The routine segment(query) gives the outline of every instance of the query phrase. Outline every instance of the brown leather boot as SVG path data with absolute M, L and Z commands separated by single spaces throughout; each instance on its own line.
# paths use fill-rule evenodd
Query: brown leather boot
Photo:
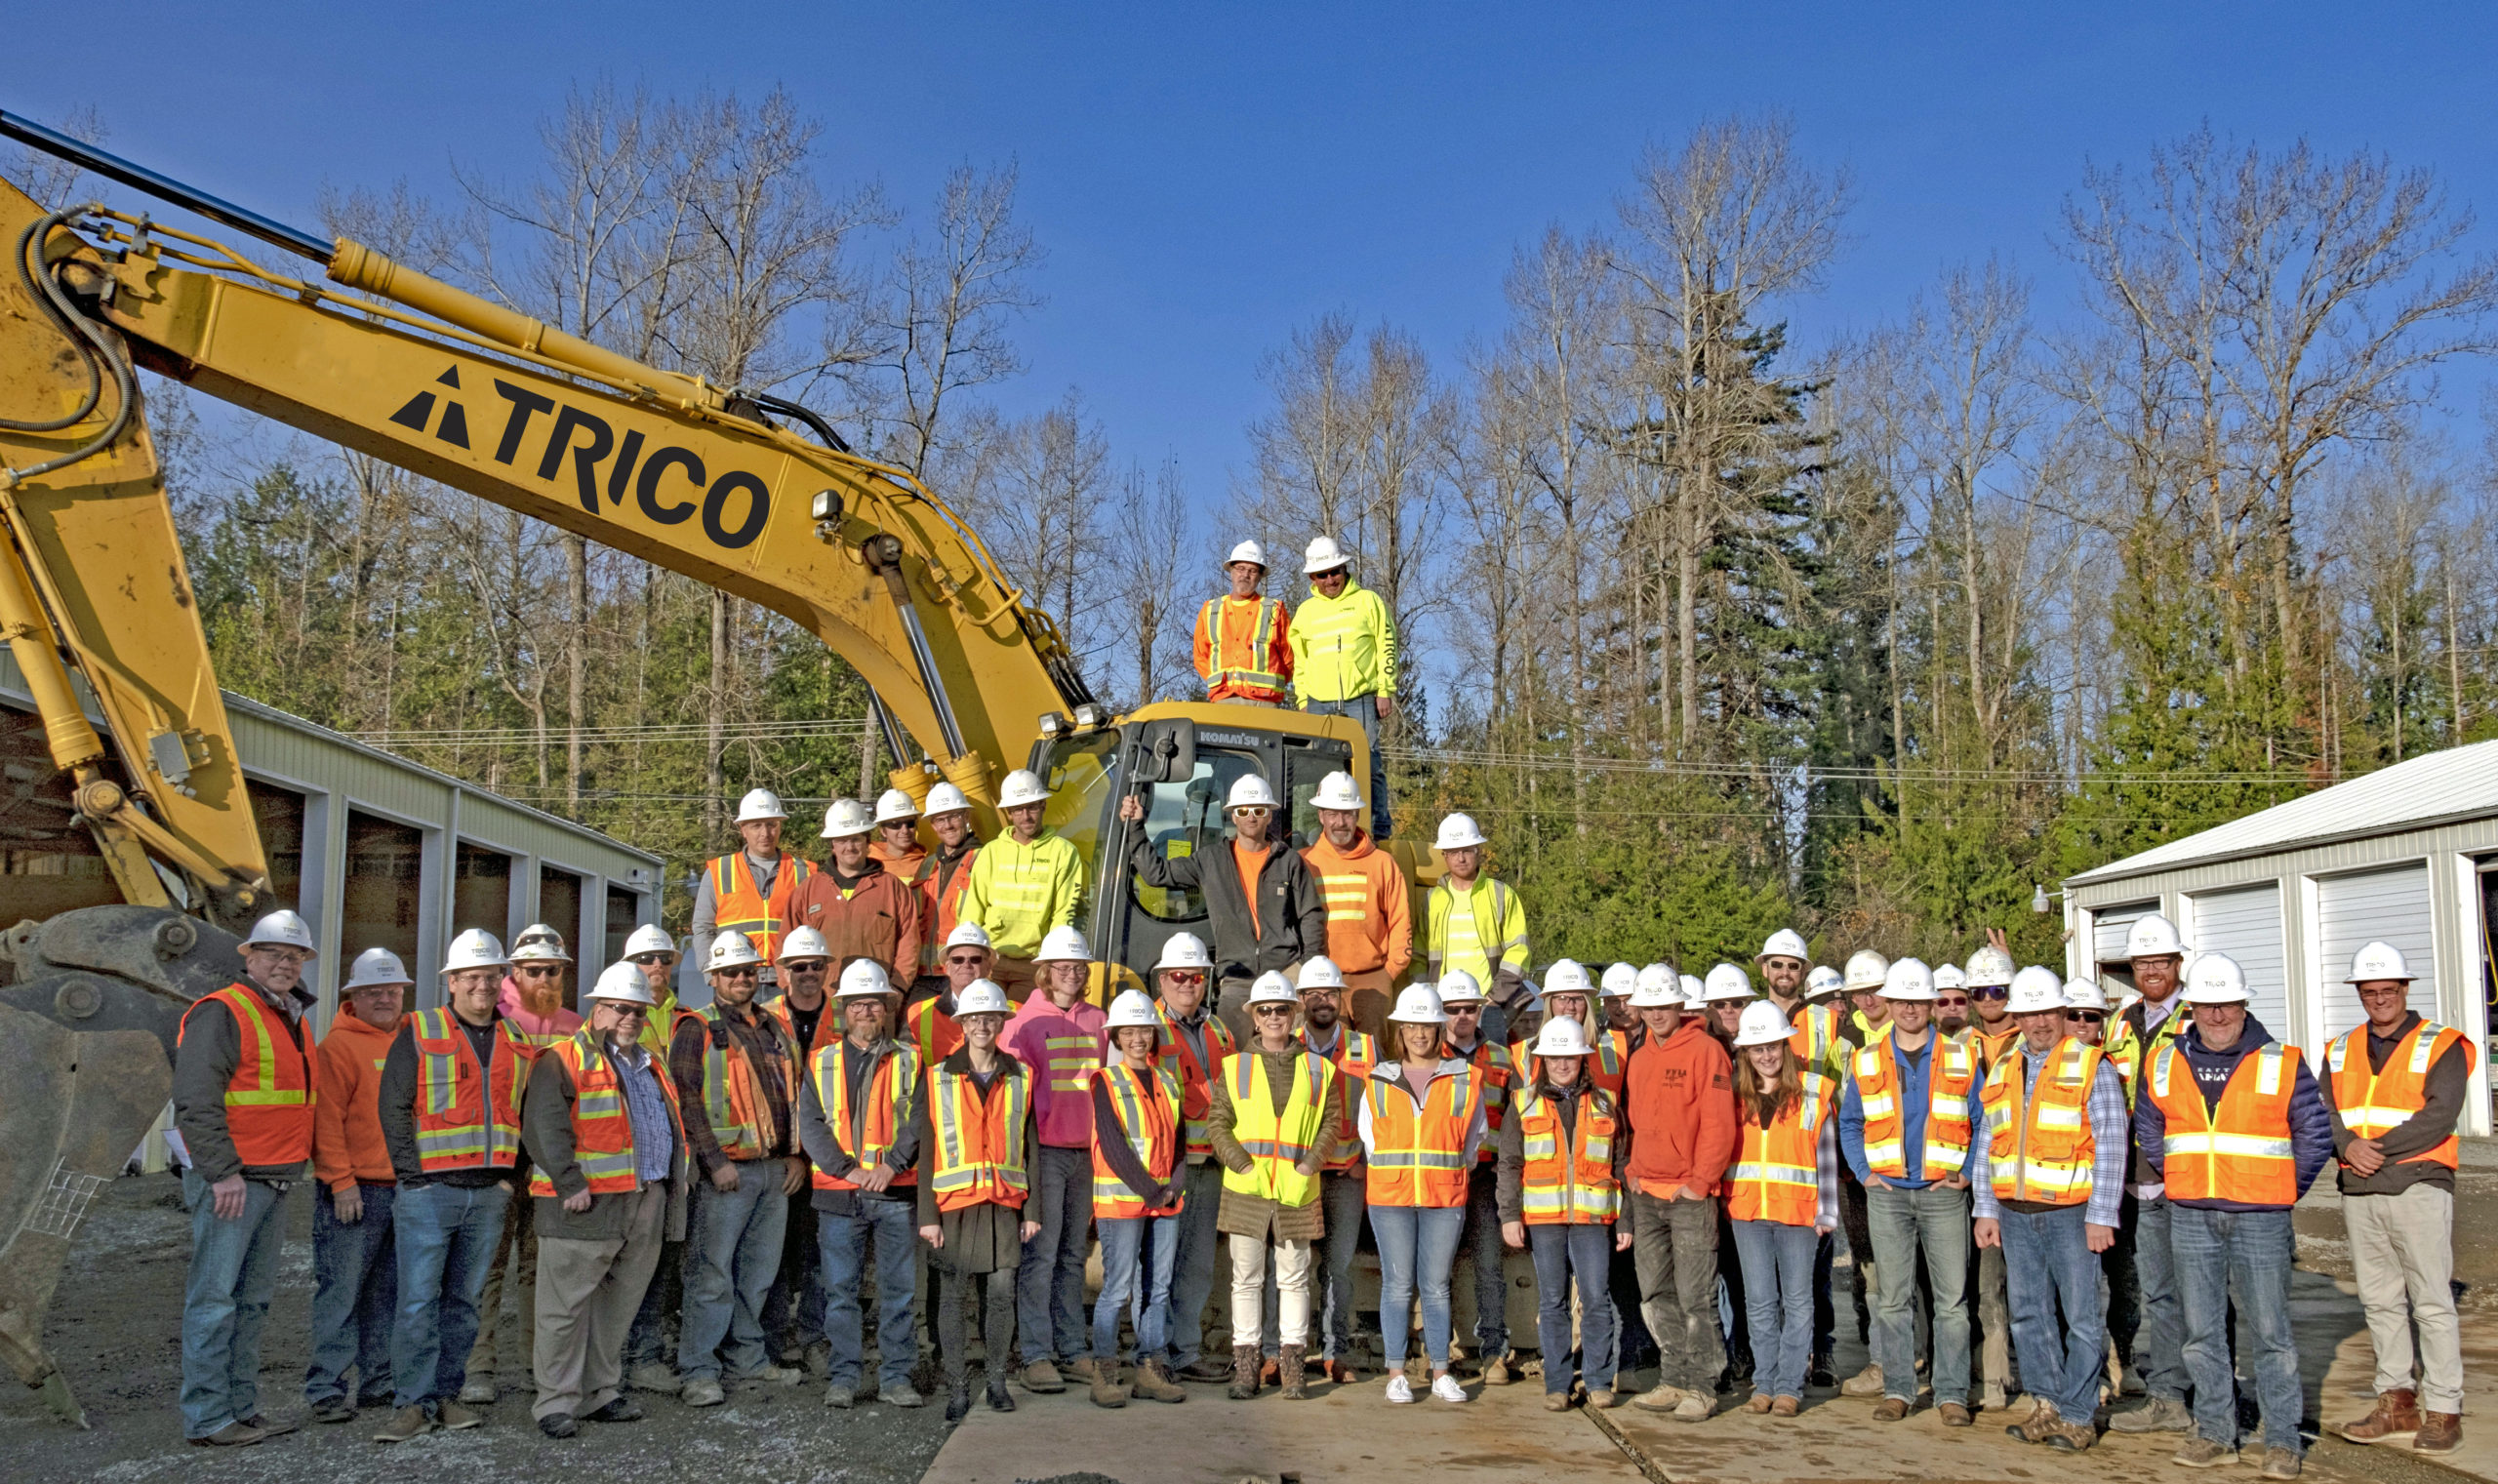
M 2336 1429 L 2348 1441 L 2366 1444 L 2404 1440 L 2422 1428 L 2422 1417 L 2415 1390 L 2408 1388 L 2397 1388 L 2380 1393 L 2371 1412 L 2362 1419 Z
M 1258 1394 L 1261 1384 L 1261 1360 L 1259 1345 L 1253 1344 L 1233 1346 L 1233 1376 L 1227 1393 L 1230 1400 L 1241 1401 L 1252 1399 Z
M 1291 1400 L 1307 1399 L 1308 1394 L 1305 1384 L 1306 1344 L 1282 1344 L 1279 1348 L 1280 1379 L 1283 1398 Z
M 2442 1454 L 2453 1452 L 2459 1445 L 2461 1438 L 2460 1414 L 2450 1413 L 2424 1412 L 2412 1447 L 2417 1452 Z

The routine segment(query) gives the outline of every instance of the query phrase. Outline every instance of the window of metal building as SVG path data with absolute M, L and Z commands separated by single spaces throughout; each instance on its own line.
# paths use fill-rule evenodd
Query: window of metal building
M 424 838 L 418 827 L 352 810 L 347 815 L 340 950 L 344 962 L 368 948 L 384 947 L 397 954 L 420 985 L 427 981 L 418 960 Z
M 562 974 L 562 1003 L 568 1008 L 576 1008 L 580 977 L 580 959 L 584 956 L 582 939 L 584 881 L 580 875 L 543 864 L 540 869 L 538 920 L 560 932 L 577 961 Z
M 2318 986 L 2321 992 L 2323 1032 L 2317 1048 L 2363 1020 L 2357 998 L 2345 982 L 2353 954 L 2365 943 L 2381 940 L 2398 948 L 2415 977 L 2405 1000 L 2411 1009 L 2432 1019 L 2438 1015 L 2429 869 L 2425 861 L 2393 868 L 2320 878 L 2316 882 L 2318 925 Z
M 2297 1031 L 2290 1020 L 2280 891 L 2277 881 L 2252 887 L 2200 894 L 2188 898 L 2184 938 L 2195 953 L 2222 952 L 2237 962 L 2244 974 L 2251 998 L 2250 1011 L 2275 1037 L 2288 1041 Z
M 270 874 L 273 901 L 290 907 L 300 906 L 307 811 L 306 797 L 299 791 L 254 780 L 245 781 L 258 830 Z
M 463 840 L 458 844 L 452 903 L 454 933 L 481 927 L 492 933 L 508 947 L 513 925 L 510 919 L 512 857 Z
M 587 971 L 594 975 L 599 968 L 622 961 L 625 954 L 625 944 L 636 923 L 640 902 L 635 893 L 611 883 L 605 890 L 604 951 L 596 966 Z
M 2111 991 L 2129 990 L 2133 987 L 2130 961 L 2126 953 L 2127 937 L 2134 921 L 2158 911 L 2160 902 L 2153 900 L 2093 909 L 2091 915 L 2093 957 L 2104 987 Z

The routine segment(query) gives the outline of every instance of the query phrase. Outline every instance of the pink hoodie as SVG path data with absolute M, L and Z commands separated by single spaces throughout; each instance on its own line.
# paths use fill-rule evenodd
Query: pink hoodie
M 1107 1013 L 1100 1007 L 1082 999 L 1062 1012 L 1037 989 L 1010 1019 L 999 1037 L 998 1047 L 1023 1062 L 1032 1074 L 1032 1103 L 1039 1141 L 1043 1145 L 1066 1148 L 1090 1148 L 1092 1133 L 1091 1074 L 1101 1064 Z
M 542 1016 L 527 1010 L 516 981 L 508 975 L 503 980 L 498 1008 L 501 1015 L 511 1022 L 524 1036 L 542 1044 L 570 1035 L 584 1023 L 584 1018 L 576 1012 L 558 1007 L 550 1015 Z

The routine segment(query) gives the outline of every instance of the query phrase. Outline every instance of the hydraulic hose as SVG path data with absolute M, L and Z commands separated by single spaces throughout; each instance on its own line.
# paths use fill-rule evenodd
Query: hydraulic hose
M 11 489 L 25 480 L 81 461 L 114 443 L 127 427 L 136 406 L 136 372 L 105 330 L 79 310 L 53 273 L 43 270 L 39 255 L 52 230 L 80 216 L 102 209 L 101 203 L 89 203 L 39 218 L 19 237 L 14 256 L 17 272 L 29 297 L 78 351 L 89 384 L 77 409 L 58 419 L 25 421 L 0 418 L 0 430 L 39 433 L 60 431 L 92 417 L 101 400 L 103 382 L 98 361 L 111 368 L 118 404 L 114 415 L 101 433 L 79 448 L 46 461 L 20 468 L 0 467 L 0 491 Z

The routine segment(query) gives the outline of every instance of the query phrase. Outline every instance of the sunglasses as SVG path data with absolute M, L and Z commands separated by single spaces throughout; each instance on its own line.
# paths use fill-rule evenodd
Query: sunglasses
M 675 955 L 671 953 L 655 951 L 631 956 L 629 961 L 637 965 L 665 964 L 672 961 Z
M 2104 1023 L 2106 1018 L 2103 1012 L 2080 1010 L 2068 1010 L 2065 1015 L 2065 1019 L 2070 1022 L 2095 1025 Z
M 723 977 L 734 980 L 757 978 L 758 967 L 749 965 L 712 971 Z
M 611 1004 L 610 1008 L 622 1019 L 646 1019 L 649 1013 L 647 1008 L 635 1005 L 619 1005 Z
M 1967 995 L 1939 997 L 1936 1003 L 1940 1008 L 1966 1008 L 1969 1002 Z
M 1988 986 L 1970 990 L 1971 998 L 1981 1000 L 2002 1000 L 2008 998 L 2008 986 Z
M 978 968 L 986 963 L 986 955 L 978 953 L 949 956 L 947 961 L 950 967 Z
M 1208 975 L 1201 971 L 1189 971 L 1168 970 L 1160 972 L 1164 983 L 1195 985 L 1203 984 L 1208 980 Z
M 1252 1008 L 1254 1013 L 1261 1017 L 1284 1017 L 1292 1015 L 1295 1007 L 1277 1004 L 1262 1004 Z
M 1271 814 L 1273 810 L 1269 806 L 1245 805 L 1235 807 L 1230 811 L 1234 816 L 1249 815 L 1263 818 Z
M 535 978 L 557 977 L 561 975 L 561 967 L 556 965 L 535 965 L 522 967 L 516 970 L 517 975 Z

